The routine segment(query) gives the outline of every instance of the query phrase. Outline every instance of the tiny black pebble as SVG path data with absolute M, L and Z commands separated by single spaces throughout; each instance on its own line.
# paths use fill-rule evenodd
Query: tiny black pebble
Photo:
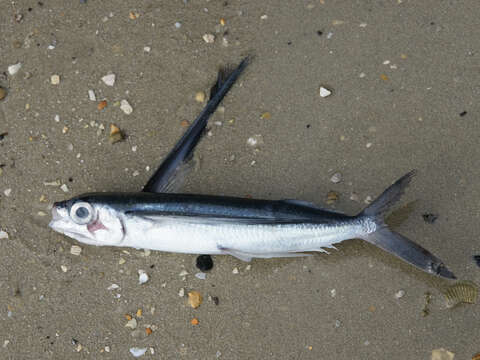
M 433 22 L 430 22 L 430 25 L 435 25 L 435 22 L 431 21 Z
M 475 261 L 478 267 L 479 266 L 480 268 L 480 255 L 474 255 L 473 258 Z
M 153 269 L 155 266 L 155 264 L 153 264 L 149 266 L 151 267 L 149 268 Z
M 290 45 L 293 43 L 290 41 L 288 41 L 287 44 Z
M 212 269 L 213 267 L 213 261 L 210 255 L 199 255 L 196 260 L 196 266 L 199 270 L 204 271 L 208 271 Z
M 214 297 L 213 295 L 212 300 L 214 303 L 214 304 L 218 306 L 219 304 L 219 298 L 215 296 Z
M 307 129 L 311 127 L 310 123 L 309 125 L 308 123 L 306 126 Z
M 319 36 L 323 35 L 323 31 L 319 30 L 317 32 L 318 37 Z
M 44 5 L 42 1 L 41 3 L 39 0 L 38 4 L 39 6 L 43 6 Z
M 462 117 L 466 115 L 467 113 L 467 111 L 464 111 L 459 114 L 461 117 Z
M 28 7 L 28 11 L 31 12 L 32 10 L 31 6 L 29 9 Z
M 68 180 L 69 182 L 73 182 L 73 178 L 71 177 L 69 177 Z
M 422 215 L 423 219 L 426 223 L 432 224 L 438 219 L 438 215 L 437 215 L 430 213 L 426 213 Z
M 46 339 L 50 339 L 50 336 L 46 336 Z

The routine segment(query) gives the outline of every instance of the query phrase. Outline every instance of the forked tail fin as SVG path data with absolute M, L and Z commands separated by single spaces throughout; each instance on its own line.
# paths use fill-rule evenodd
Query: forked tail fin
M 373 202 L 358 215 L 361 217 L 366 217 L 373 218 L 377 226 L 376 231 L 362 237 L 366 241 L 377 246 L 428 273 L 451 279 L 456 279 L 454 275 L 443 263 L 443 262 L 421 246 L 401 235 L 390 230 L 384 221 L 384 217 L 391 208 L 400 198 L 417 171 L 413 170 L 398 180 L 388 188 Z

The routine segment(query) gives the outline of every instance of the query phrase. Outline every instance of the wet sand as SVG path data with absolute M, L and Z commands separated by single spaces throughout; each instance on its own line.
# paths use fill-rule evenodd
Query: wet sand
M 479 50 L 478 18 L 480 3 L 423 1 L 353 2 L 341 1 L 180 1 L 170 2 L 43 0 L 0 3 L 0 85 L 9 92 L 0 103 L 0 133 L 9 132 L 0 142 L 0 228 L 10 236 L 0 241 L 0 358 L 5 359 L 129 359 L 131 347 L 148 348 L 143 358 L 180 359 L 430 359 L 431 350 L 443 347 L 456 354 L 454 359 L 468 359 L 479 350 L 480 310 L 476 304 L 446 310 L 442 293 L 452 282 L 435 278 L 360 240 L 345 241 L 333 253 L 293 259 L 255 260 L 249 265 L 229 256 L 214 256 L 214 267 L 203 280 L 196 278 L 195 256 L 128 249 L 85 246 L 48 229 L 49 204 L 88 191 L 137 191 L 145 184 L 154 169 L 184 131 L 182 120 L 192 121 L 203 105 L 195 101 L 195 92 L 209 90 L 221 65 L 238 63 L 245 54 L 254 54 L 254 60 L 223 102 L 224 110 L 212 116 L 209 136 L 204 137 L 197 151 L 201 164 L 184 188 L 184 192 L 274 199 L 297 198 L 351 214 L 361 211 L 368 196 L 374 198 L 395 180 L 413 168 L 419 171 L 402 204 L 414 203 L 409 218 L 395 229 L 431 251 L 445 262 L 460 280 L 480 281 L 480 272 L 471 255 L 480 254 L 479 181 Z M 111 145 L 107 139 L 111 122 L 127 134 L 125 141 Z M 188 306 L 186 293 L 199 290 L 205 300 L 197 310 Z M 264 144 L 255 149 L 247 145 L 247 138 L 261 134 Z M 126 99 L 134 109 L 130 116 L 122 112 L 117 102 Z M 332 205 L 325 204 L 328 191 L 338 192 L 340 198 Z M 111 88 L 100 79 L 110 72 L 117 76 Z M 137 329 L 126 328 L 126 313 L 137 319 Z M 426 223 L 421 216 L 429 212 L 439 216 L 433 224 Z M 149 282 L 138 285 L 139 269 L 148 272 Z M 332 90 L 332 95 L 323 99 L 319 95 L 320 85 Z M 7 74 L 9 65 L 23 63 L 16 75 Z M 339 171 L 343 180 L 335 185 L 329 178 Z M 81 255 L 71 255 L 72 244 L 82 247 Z M 203 34 L 215 34 L 214 43 L 205 43 Z M 57 180 L 69 190 L 43 184 Z M 433 298 L 424 317 L 426 292 Z M 88 89 L 95 91 L 97 102 L 88 99 Z M 51 84 L 51 75 L 60 75 L 60 84 Z M 101 112 L 96 105 L 104 99 L 108 104 Z M 107 290 L 114 283 L 120 288 Z

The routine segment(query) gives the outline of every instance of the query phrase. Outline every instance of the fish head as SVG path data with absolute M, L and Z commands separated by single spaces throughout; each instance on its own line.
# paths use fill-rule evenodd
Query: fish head
M 77 197 L 69 200 L 54 203 L 52 209 L 52 219 L 49 225 L 54 231 L 61 233 L 80 242 L 91 245 L 104 246 L 120 246 L 125 235 L 123 223 L 121 217 L 117 211 L 106 204 L 98 203 L 91 198 Z

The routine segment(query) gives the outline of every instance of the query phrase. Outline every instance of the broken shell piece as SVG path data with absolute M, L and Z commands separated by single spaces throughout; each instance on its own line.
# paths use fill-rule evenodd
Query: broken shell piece
M 8 233 L 6 231 L 0 230 L 0 240 L 8 239 L 9 237 Z
M 96 96 L 94 90 L 88 90 L 88 92 L 89 100 L 94 101 L 96 101 Z
M 341 182 L 342 178 L 342 177 L 341 173 L 336 173 L 331 177 L 330 181 L 333 183 L 337 183 Z
M 108 86 L 113 86 L 115 82 L 116 77 L 115 74 L 109 74 L 102 77 L 102 81 Z
M 197 291 L 192 291 L 188 293 L 188 302 L 191 307 L 195 309 L 199 307 L 201 304 L 203 300 L 202 295 Z
M 60 76 L 56 74 L 54 74 L 53 76 L 52 74 L 50 81 L 51 79 L 51 84 L 54 85 L 58 85 L 60 82 Z
M 81 254 L 82 248 L 76 245 L 72 245 L 70 251 L 71 254 L 77 256 L 79 256 Z
M 139 278 L 139 284 L 143 284 L 147 282 L 149 279 L 149 277 L 147 273 L 143 270 L 138 270 Z
M 115 144 L 115 143 L 120 141 L 124 138 L 123 134 L 120 129 L 116 125 L 112 124 L 110 126 L 110 131 L 109 140 L 111 144 Z
M 195 100 L 200 103 L 203 103 L 205 100 L 206 96 L 204 92 L 202 91 L 200 91 L 195 94 Z
M 133 112 L 133 108 L 132 107 L 128 102 L 127 100 L 123 99 L 120 103 L 120 108 L 125 114 L 129 115 Z
M 8 66 L 8 72 L 10 75 L 14 75 L 19 71 L 22 66 L 21 62 L 16 64 Z
M 203 38 L 203 40 L 207 43 L 213 43 L 215 40 L 215 35 L 211 34 L 204 34 L 202 38 Z
M 130 319 L 126 324 L 125 327 L 129 328 L 134 329 L 137 327 L 137 320 L 134 318 Z
M 445 293 L 446 300 L 446 304 L 448 308 L 452 308 L 460 303 L 464 303 L 475 304 L 477 300 L 478 288 L 475 283 L 469 281 L 465 281 L 453 285 L 449 287 Z
M 262 135 L 258 134 L 256 134 L 249 138 L 248 137 L 247 143 L 249 146 L 254 147 L 258 147 L 264 144 Z
M 454 353 L 451 352 L 443 348 L 439 348 L 439 349 L 432 350 L 431 359 L 432 360 L 453 360 L 454 358 Z
M 325 87 L 321 86 L 319 92 L 320 97 L 324 98 L 330 96 L 332 93 L 333 92 Z
M 143 348 L 133 347 L 129 349 L 130 353 L 135 357 L 139 357 L 144 355 L 146 353 L 147 349 L 148 348 Z

